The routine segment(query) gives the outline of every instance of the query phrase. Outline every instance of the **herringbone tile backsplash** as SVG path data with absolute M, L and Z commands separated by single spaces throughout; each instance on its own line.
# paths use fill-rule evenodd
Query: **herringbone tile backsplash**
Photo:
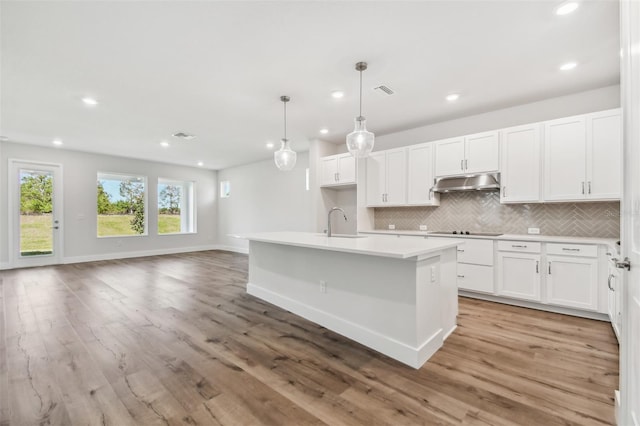
M 620 202 L 551 203 L 547 204 L 500 204 L 499 192 L 458 192 L 441 195 L 441 205 L 437 207 L 417 207 L 375 208 L 375 229 L 388 229 L 388 224 L 394 224 L 398 230 L 419 230 L 419 225 L 426 225 L 430 231 L 443 231 L 458 230 L 482 232 L 499 232 L 507 234 L 526 234 L 529 227 L 539 227 L 542 235 L 552 235 L 609 238 L 620 238 Z

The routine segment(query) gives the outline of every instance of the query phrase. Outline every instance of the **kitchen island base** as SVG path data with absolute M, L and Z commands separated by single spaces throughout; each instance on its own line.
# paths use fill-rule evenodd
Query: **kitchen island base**
M 250 240 L 248 293 L 329 329 L 414 368 L 419 368 L 442 346 L 443 342 L 456 327 L 457 305 L 456 264 L 456 248 L 451 246 L 409 258 L 397 258 L 302 247 Z

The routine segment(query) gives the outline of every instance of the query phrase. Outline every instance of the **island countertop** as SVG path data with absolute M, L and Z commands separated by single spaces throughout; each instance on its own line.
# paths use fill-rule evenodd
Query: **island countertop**
M 463 243 L 454 239 L 437 238 L 429 239 L 386 239 L 362 236 L 355 237 L 342 237 L 338 236 L 328 237 L 324 234 L 300 232 L 266 232 L 238 235 L 236 237 L 253 241 L 278 244 L 323 250 L 404 259 L 421 256 L 458 246 Z

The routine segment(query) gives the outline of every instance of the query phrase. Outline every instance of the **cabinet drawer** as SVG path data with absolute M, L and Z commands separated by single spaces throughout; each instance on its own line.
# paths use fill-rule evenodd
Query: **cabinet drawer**
M 523 241 L 498 241 L 498 250 L 501 251 L 524 252 L 533 253 L 540 253 L 541 249 L 541 243 L 537 242 Z
M 473 291 L 489 293 L 494 293 L 493 266 L 486 266 L 458 263 L 457 268 L 457 283 L 459 289 Z
M 569 244 L 562 244 L 548 243 L 546 247 L 548 254 L 560 255 L 564 255 L 586 257 L 597 257 L 598 253 L 597 246 L 593 245 Z
M 480 265 L 493 266 L 493 240 L 469 239 L 462 239 L 463 245 L 458 246 L 458 257 L 457 259 L 459 263 L 466 263 Z

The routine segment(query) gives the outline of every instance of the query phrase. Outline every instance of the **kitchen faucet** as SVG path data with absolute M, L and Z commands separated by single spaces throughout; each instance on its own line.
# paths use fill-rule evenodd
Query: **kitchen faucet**
M 329 210 L 328 215 L 327 235 L 327 237 L 331 237 L 332 236 L 331 219 L 331 213 L 335 211 L 339 211 L 342 212 L 345 220 L 346 221 L 348 220 L 346 214 L 342 208 L 337 207 L 333 207 L 333 208 Z

